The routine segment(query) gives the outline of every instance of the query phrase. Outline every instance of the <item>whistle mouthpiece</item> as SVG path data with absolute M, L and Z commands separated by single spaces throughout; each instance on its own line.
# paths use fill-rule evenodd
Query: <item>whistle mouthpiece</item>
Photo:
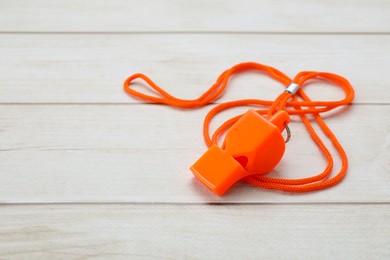
M 214 145 L 190 168 L 193 173 L 202 183 L 216 194 L 221 196 L 233 185 L 238 181 L 248 174 L 245 170 L 240 163 L 239 163 L 228 153 L 217 146 Z
M 202 183 L 216 194 L 222 196 L 232 186 L 241 179 L 254 174 L 265 174 L 272 170 L 282 158 L 285 148 L 284 140 L 281 133 L 290 120 L 287 112 L 283 111 L 279 111 L 268 119 L 265 118 L 253 110 L 248 110 L 227 132 L 222 149 L 216 145 L 211 146 L 201 158 L 190 168 L 193 173 Z

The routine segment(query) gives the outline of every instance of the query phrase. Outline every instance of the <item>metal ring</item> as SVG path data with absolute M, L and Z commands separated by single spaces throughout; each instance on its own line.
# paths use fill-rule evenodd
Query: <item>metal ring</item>
M 288 143 L 290 140 L 291 136 L 291 132 L 289 126 L 288 128 L 288 124 L 285 123 L 284 126 L 285 124 L 285 128 L 287 133 L 287 137 L 285 141 L 285 143 Z

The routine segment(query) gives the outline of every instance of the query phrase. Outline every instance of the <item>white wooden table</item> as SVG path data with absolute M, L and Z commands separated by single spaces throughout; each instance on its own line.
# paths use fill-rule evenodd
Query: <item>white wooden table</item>
M 130 258 L 153 259 L 390 259 L 390 77 L 390 2 L 385 0 L 358 1 L 248 1 L 195 1 L 55 0 L 0 0 L 0 259 L 45 259 Z M 356 89 L 355 104 L 324 116 L 349 155 L 350 167 L 346 179 L 335 187 L 324 191 L 298 195 L 257 189 L 240 182 L 224 197 L 215 197 L 193 178 L 188 168 L 206 149 L 201 132 L 203 117 L 212 106 L 194 110 L 180 110 L 158 105 L 146 105 L 129 97 L 122 91 L 122 82 L 129 74 L 143 71 L 174 95 L 183 98 L 195 98 L 208 88 L 222 71 L 242 61 L 254 61 L 274 66 L 291 76 L 303 70 L 330 71 L 347 77 Z M 283 160 L 273 174 L 291 178 L 312 175 L 325 168 L 325 162 L 300 123 L 291 124 L 293 136 Z M 280 84 L 254 73 L 249 73 L 232 80 L 227 92 L 219 102 L 241 98 L 274 99 L 282 89 Z M 342 92 L 323 83 L 306 90 L 313 99 L 339 99 Z M 225 113 L 217 118 L 213 128 L 226 119 L 243 109 Z

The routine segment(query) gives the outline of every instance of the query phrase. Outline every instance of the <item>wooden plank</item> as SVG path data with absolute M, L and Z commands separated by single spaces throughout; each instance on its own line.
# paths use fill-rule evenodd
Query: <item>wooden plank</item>
M 124 79 L 132 73 L 143 72 L 147 74 L 173 94 L 183 98 L 195 98 L 205 91 L 214 82 L 221 72 L 237 63 L 252 60 L 276 67 L 292 77 L 301 70 L 330 71 L 344 76 L 349 79 L 356 89 L 356 103 L 389 103 L 390 93 L 387 89 L 390 84 L 386 68 L 390 68 L 390 35 L 373 36 L 337 35 L 216 35 L 201 34 L 139 35 L 0 35 L 0 76 L 1 88 L 0 103 L 37 103 L 134 103 L 135 101 L 123 93 L 122 86 Z M 275 83 L 267 77 L 252 73 L 233 79 L 227 94 L 219 101 L 242 98 L 274 99 L 282 90 L 279 83 Z M 342 92 L 325 84 L 314 84 L 318 87 L 308 87 L 309 94 L 315 99 L 340 99 Z
M 349 155 L 350 163 L 349 173 L 345 181 L 336 187 L 324 191 L 307 194 L 292 194 L 260 190 L 240 184 L 225 197 L 216 197 L 207 190 L 194 179 L 188 168 L 206 150 L 201 133 L 202 120 L 209 108 L 190 111 L 177 110 L 162 106 L 132 105 L 20 105 L 16 106 L 4 105 L 0 106 L 0 169 L 2 169 L 2 180 L 0 186 L 0 198 L 3 203 L 24 202 L 196 202 L 389 202 L 390 197 L 389 154 L 389 120 L 383 120 L 383 115 L 390 114 L 390 106 L 356 105 L 326 116 L 326 120 L 339 138 Z M 312 142 L 300 123 L 291 123 L 293 136 L 283 160 L 276 169 L 272 176 L 296 178 L 315 174 L 326 168 L 324 159 Z M 212 126 L 214 128 L 225 119 L 239 111 L 235 110 L 221 115 Z M 340 163 L 335 155 L 335 169 L 339 169 Z
M 217 31 L 229 32 L 233 31 L 244 32 L 307 32 L 317 33 L 328 32 L 390 32 L 390 19 L 388 14 L 390 10 L 390 2 L 385 0 L 325 1 L 287 1 L 245 0 L 241 1 L 225 0 L 212 1 L 202 0 L 196 2 L 189 0 L 184 1 L 174 0 L 159 1 L 155 0 L 146 1 L 141 4 L 136 1 L 116 0 L 109 1 L 99 0 L 78 1 L 72 0 L 62 0 L 50 1 L 50 5 L 44 0 L 24 0 L 20 1 L 2 0 L 0 12 L 0 31 L 5 32 L 136 32 L 166 31 L 173 32 L 192 31 L 213 32 Z
M 293 259 L 388 259 L 390 255 L 390 207 L 386 205 L 254 205 L 247 206 L 171 205 L 82 205 L 58 206 L 2 206 L 0 213 L 1 220 L 0 227 L 0 258 L 52 259 L 101 257 L 125 259 L 148 258 L 201 259 L 205 258 L 220 259 L 279 259 L 287 257 Z

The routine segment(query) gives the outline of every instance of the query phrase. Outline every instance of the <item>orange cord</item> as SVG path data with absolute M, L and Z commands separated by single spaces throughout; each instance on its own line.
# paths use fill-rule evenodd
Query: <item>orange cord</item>
M 143 74 L 135 74 L 129 77 L 124 83 L 124 90 L 129 94 L 140 99 L 155 103 L 165 104 L 171 106 L 185 108 L 191 108 L 204 106 L 218 99 L 226 88 L 231 75 L 250 70 L 256 70 L 264 72 L 287 87 L 293 82 L 302 87 L 308 81 L 312 79 L 318 79 L 327 80 L 341 87 L 345 94 L 344 99 L 337 101 L 311 101 L 301 87 L 294 95 L 285 91 L 274 101 L 252 99 L 248 99 L 232 101 L 220 104 L 211 109 L 205 118 L 204 122 L 203 133 L 206 144 L 210 146 L 217 143 L 218 138 L 242 116 L 239 115 L 228 120 L 219 127 L 210 138 L 209 132 L 209 128 L 212 118 L 222 111 L 233 107 L 251 105 L 270 107 L 267 109 L 256 110 L 259 114 L 270 116 L 278 110 L 289 108 L 285 110 L 291 115 L 299 115 L 306 127 L 311 137 L 326 157 L 328 162 L 327 166 L 323 172 L 315 176 L 306 178 L 296 179 L 271 178 L 260 175 L 254 175 L 244 178 L 245 181 L 255 186 L 262 188 L 273 189 L 290 192 L 306 192 L 324 189 L 332 186 L 342 181 L 346 174 L 348 166 L 348 161 L 346 153 L 335 136 L 322 119 L 320 113 L 325 112 L 350 103 L 354 97 L 354 90 L 350 83 L 344 78 L 335 74 L 324 72 L 301 72 L 292 80 L 286 75 L 274 68 L 254 62 L 239 63 L 221 74 L 214 85 L 198 98 L 193 100 L 186 100 L 175 98 L 156 85 L 153 81 Z M 313 128 L 306 115 L 307 114 L 312 114 L 324 133 L 331 141 L 337 150 L 342 161 L 342 165 L 340 171 L 333 177 L 329 178 L 333 168 L 333 157 Z M 130 87 L 133 81 L 138 78 L 143 80 L 162 97 L 156 97 L 144 94 L 135 90 Z M 302 101 L 298 101 L 299 96 Z

